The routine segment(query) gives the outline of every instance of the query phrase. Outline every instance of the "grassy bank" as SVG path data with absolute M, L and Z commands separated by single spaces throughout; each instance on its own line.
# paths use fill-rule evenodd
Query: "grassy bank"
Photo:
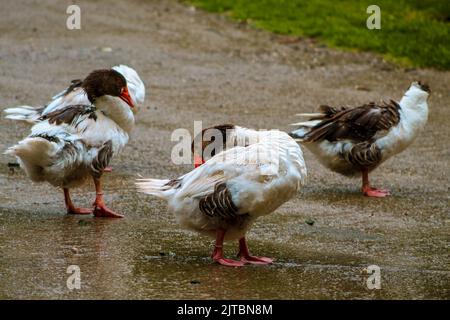
M 281 34 L 305 36 L 317 38 L 329 46 L 334 47 L 371 51 L 383 54 L 387 59 L 407 66 L 428 67 L 450 70 L 450 2 L 446 0 L 398 0 L 394 1 L 386 0 L 364 0 L 360 1 L 344 0 L 339 1 L 317 0 L 313 1 L 303 0 L 188 0 L 188 2 L 200 8 L 213 12 L 225 13 L 235 19 L 246 21 L 257 27 Z M 372 4 L 377 4 L 381 9 L 381 30 L 369 30 L 366 26 L 366 21 L 369 15 L 366 11 L 367 7 Z

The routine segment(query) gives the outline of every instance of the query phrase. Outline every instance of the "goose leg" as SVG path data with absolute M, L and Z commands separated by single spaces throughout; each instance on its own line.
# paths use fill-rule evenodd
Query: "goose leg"
M 72 201 L 70 196 L 69 189 L 65 188 L 63 188 L 65 200 L 65 204 L 67 209 L 67 214 L 91 214 L 93 211 L 91 209 L 79 208 L 75 207 Z
M 245 236 L 244 238 L 243 236 L 239 241 L 239 251 L 238 255 L 243 263 L 256 264 L 263 265 L 272 263 L 274 259 L 266 257 L 263 257 L 251 256 L 248 247 Z
M 94 178 L 94 180 L 96 191 L 96 198 L 94 204 L 93 203 L 94 209 L 94 216 L 99 217 L 121 218 L 124 216 L 122 215 L 114 212 L 108 208 L 106 206 L 104 202 L 103 195 L 103 190 L 102 190 L 100 178 Z
M 390 191 L 386 189 L 379 189 L 371 187 L 369 181 L 368 172 L 367 168 L 362 171 L 362 191 L 365 196 L 372 197 L 385 197 L 390 195 Z
M 223 256 L 223 245 L 225 233 L 225 230 L 219 229 L 217 231 L 216 237 L 216 241 L 214 250 L 212 254 L 212 259 L 216 262 L 220 264 L 225 266 L 238 267 L 244 266 L 246 264 L 243 262 L 225 258 Z
M 104 172 L 105 172 L 109 173 L 113 171 L 113 168 L 110 166 L 106 166 L 103 171 Z

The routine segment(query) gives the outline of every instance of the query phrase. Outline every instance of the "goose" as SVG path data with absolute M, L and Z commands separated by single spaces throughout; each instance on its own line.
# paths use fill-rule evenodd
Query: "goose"
M 414 140 L 424 127 L 427 121 L 428 113 L 427 101 L 431 91 L 428 85 L 417 82 L 413 82 L 398 103 L 393 100 L 376 104 L 372 102 L 355 108 L 343 107 L 338 108 L 329 106 L 321 106 L 321 113 L 305 114 L 298 115 L 309 117 L 308 121 L 292 124 L 298 128 L 289 134 L 315 155 L 321 164 L 333 171 L 346 176 L 362 175 L 362 193 L 369 197 L 385 197 L 390 195 L 390 191 L 386 189 L 380 189 L 372 187 L 369 181 L 369 174 L 382 163 L 389 158 L 405 150 Z
M 307 172 L 301 148 L 287 133 L 276 130 L 259 131 L 231 125 L 220 125 L 203 130 L 201 148 L 201 163 L 196 165 L 195 169 L 180 177 L 173 179 L 138 179 L 136 184 L 139 192 L 159 197 L 167 201 L 169 210 L 174 213 L 179 223 L 183 227 L 214 238 L 215 244 L 212 256 L 213 261 L 224 266 L 238 267 L 248 264 L 272 264 L 273 258 L 252 256 L 249 251 L 245 235 L 257 218 L 271 213 L 284 203 L 293 197 L 305 182 Z M 239 240 L 239 260 L 234 260 L 223 257 L 223 240 Z M 213 135 L 214 139 L 206 140 L 204 134 L 211 130 L 219 133 Z M 212 149 L 212 140 L 216 145 Z
M 102 173 L 107 170 L 112 157 L 120 152 L 128 142 L 130 133 L 134 125 L 134 108 L 144 102 L 145 94 L 144 84 L 134 69 L 124 65 L 119 65 L 109 69 L 93 70 L 84 80 L 74 80 L 69 87 L 54 97 L 50 103 L 44 107 L 21 106 L 4 110 L 7 118 L 33 124 L 31 132 L 27 137 L 8 149 L 5 153 L 16 157 L 20 165 L 33 182 L 49 182 L 52 186 L 63 188 L 66 209 L 68 214 L 93 214 L 97 217 L 110 217 L 119 218 L 124 216 L 114 212 L 105 205 L 101 180 Z M 80 186 L 89 178 L 93 179 L 96 191 L 96 197 L 92 208 L 77 208 L 73 203 L 70 194 L 70 189 Z

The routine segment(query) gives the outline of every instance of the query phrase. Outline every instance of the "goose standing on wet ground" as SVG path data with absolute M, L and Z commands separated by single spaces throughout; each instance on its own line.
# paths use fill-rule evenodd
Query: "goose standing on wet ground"
M 224 125 L 205 129 L 202 134 L 202 156 L 194 156 L 202 159 L 191 172 L 172 180 L 140 179 L 137 183 L 138 191 L 159 197 L 167 201 L 170 211 L 174 212 L 179 223 L 184 227 L 217 239 L 211 258 L 216 262 L 226 266 L 242 266 L 246 264 L 270 264 L 274 259 L 250 255 L 245 236 L 247 231 L 258 217 L 269 214 L 294 196 L 306 179 L 306 168 L 300 146 L 287 134 L 277 130 L 257 131 L 237 126 Z M 223 240 L 239 240 L 239 261 L 223 258 Z M 218 132 L 205 140 L 206 133 L 212 131 Z M 213 148 L 209 148 L 213 140 L 217 145 Z M 213 157 L 207 158 L 205 152 Z M 216 147 L 220 146 L 222 151 Z
M 84 80 L 74 80 L 68 88 L 59 94 L 45 107 L 21 106 L 4 110 L 9 119 L 34 123 L 29 136 L 7 150 L 6 154 L 14 155 L 31 180 L 35 182 L 48 182 L 54 186 L 63 188 L 67 214 L 93 214 L 98 217 L 123 217 L 108 208 L 104 204 L 101 177 L 114 155 L 120 152 L 127 143 L 135 121 L 133 111 L 136 106 L 143 103 L 145 96 L 144 84 L 134 69 L 120 64 L 110 69 L 92 71 Z M 76 208 L 70 197 L 69 189 L 79 186 L 92 176 L 95 185 L 96 197 L 92 209 Z
M 335 172 L 348 176 L 362 173 L 362 192 L 368 197 L 384 197 L 390 195 L 389 190 L 373 188 L 369 182 L 369 173 L 390 157 L 402 151 L 412 143 L 426 123 L 428 115 L 428 107 L 427 102 L 430 92 L 429 86 L 417 82 L 413 82 L 399 103 L 392 101 L 381 104 L 369 103 L 356 108 L 321 106 L 321 113 L 299 115 L 310 117 L 309 121 L 292 124 L 300 127 L 289 134 L 311 151 L 323 165 Z

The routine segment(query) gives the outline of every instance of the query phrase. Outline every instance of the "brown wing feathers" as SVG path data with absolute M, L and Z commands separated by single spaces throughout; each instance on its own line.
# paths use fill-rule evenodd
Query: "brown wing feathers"
M 321 117 L 316 117 L 310 120 L 317 120 L 324 119 L 320 123 L 313 128 L 305 137 L 304 142 L 313 142 L 325 139 L 331 142 L 335 141 L 348 139 L 356 141 L 369 141 L 378 131 L 387 130 L 399 123 L 400 117 L 399 110 L 400 106 L 393 99 L 389 103 L 385 103 L 378 105 L 374 103 L 370 103 L 356 108 L 351 109 L 343 107 L 339 108 L 335 108 L 328 106 L 321 106 L 321 111 L 325 114 Z
M 112 158 L 113 154 L 112 142 L 107 140 L 98 152 L 97 157 L 92 161 L 91 168 L 92 172 L 95 177 L 99 177 L 103 174 L 104 170 L 109 164 Z
M 342 153 L 342 156 L 350 163 L 354 166 L 362 168 L 370 168 L 374 167 L 380 163 L 382 156 L 381 151 L 376 145 L 375 143 L 363 142 L 356 144 L 352 147 L 350 151 Z
M 63 123 L 72 124 L 75 118 L 83 115 L 90 114 L 89 118 L 96 120 L 95 107 L 87 105 L 71 105 L 66 107 L 49 113 L 40 117 L 39 120 L 48 120 L 50 124 L 54 124 L 59 125 Z
M 310 118 L 310 120 L 322 120 L 326 118 L 330 118 L 334 116 L 336 114 L 343 111 L 348 110 L 348 108 L 344 107 L 338 107 L 340 108 L 333 107 L 326 105 L 321 105 L 319 108 L 319 109 L 322 113 L 322 115 L 315 117 Z
M 213 193 L 206 196 L 200 200 L 199 204 L 199 208 L 201 212 L 208 216 L 213 217 L 219 217 L 225 219 L 232 219 L 236 217 L 238 213 L 238 209 L 235 205 L 232 200 L 231 194 L 225 183 L 220 183 L 216 185 Z

